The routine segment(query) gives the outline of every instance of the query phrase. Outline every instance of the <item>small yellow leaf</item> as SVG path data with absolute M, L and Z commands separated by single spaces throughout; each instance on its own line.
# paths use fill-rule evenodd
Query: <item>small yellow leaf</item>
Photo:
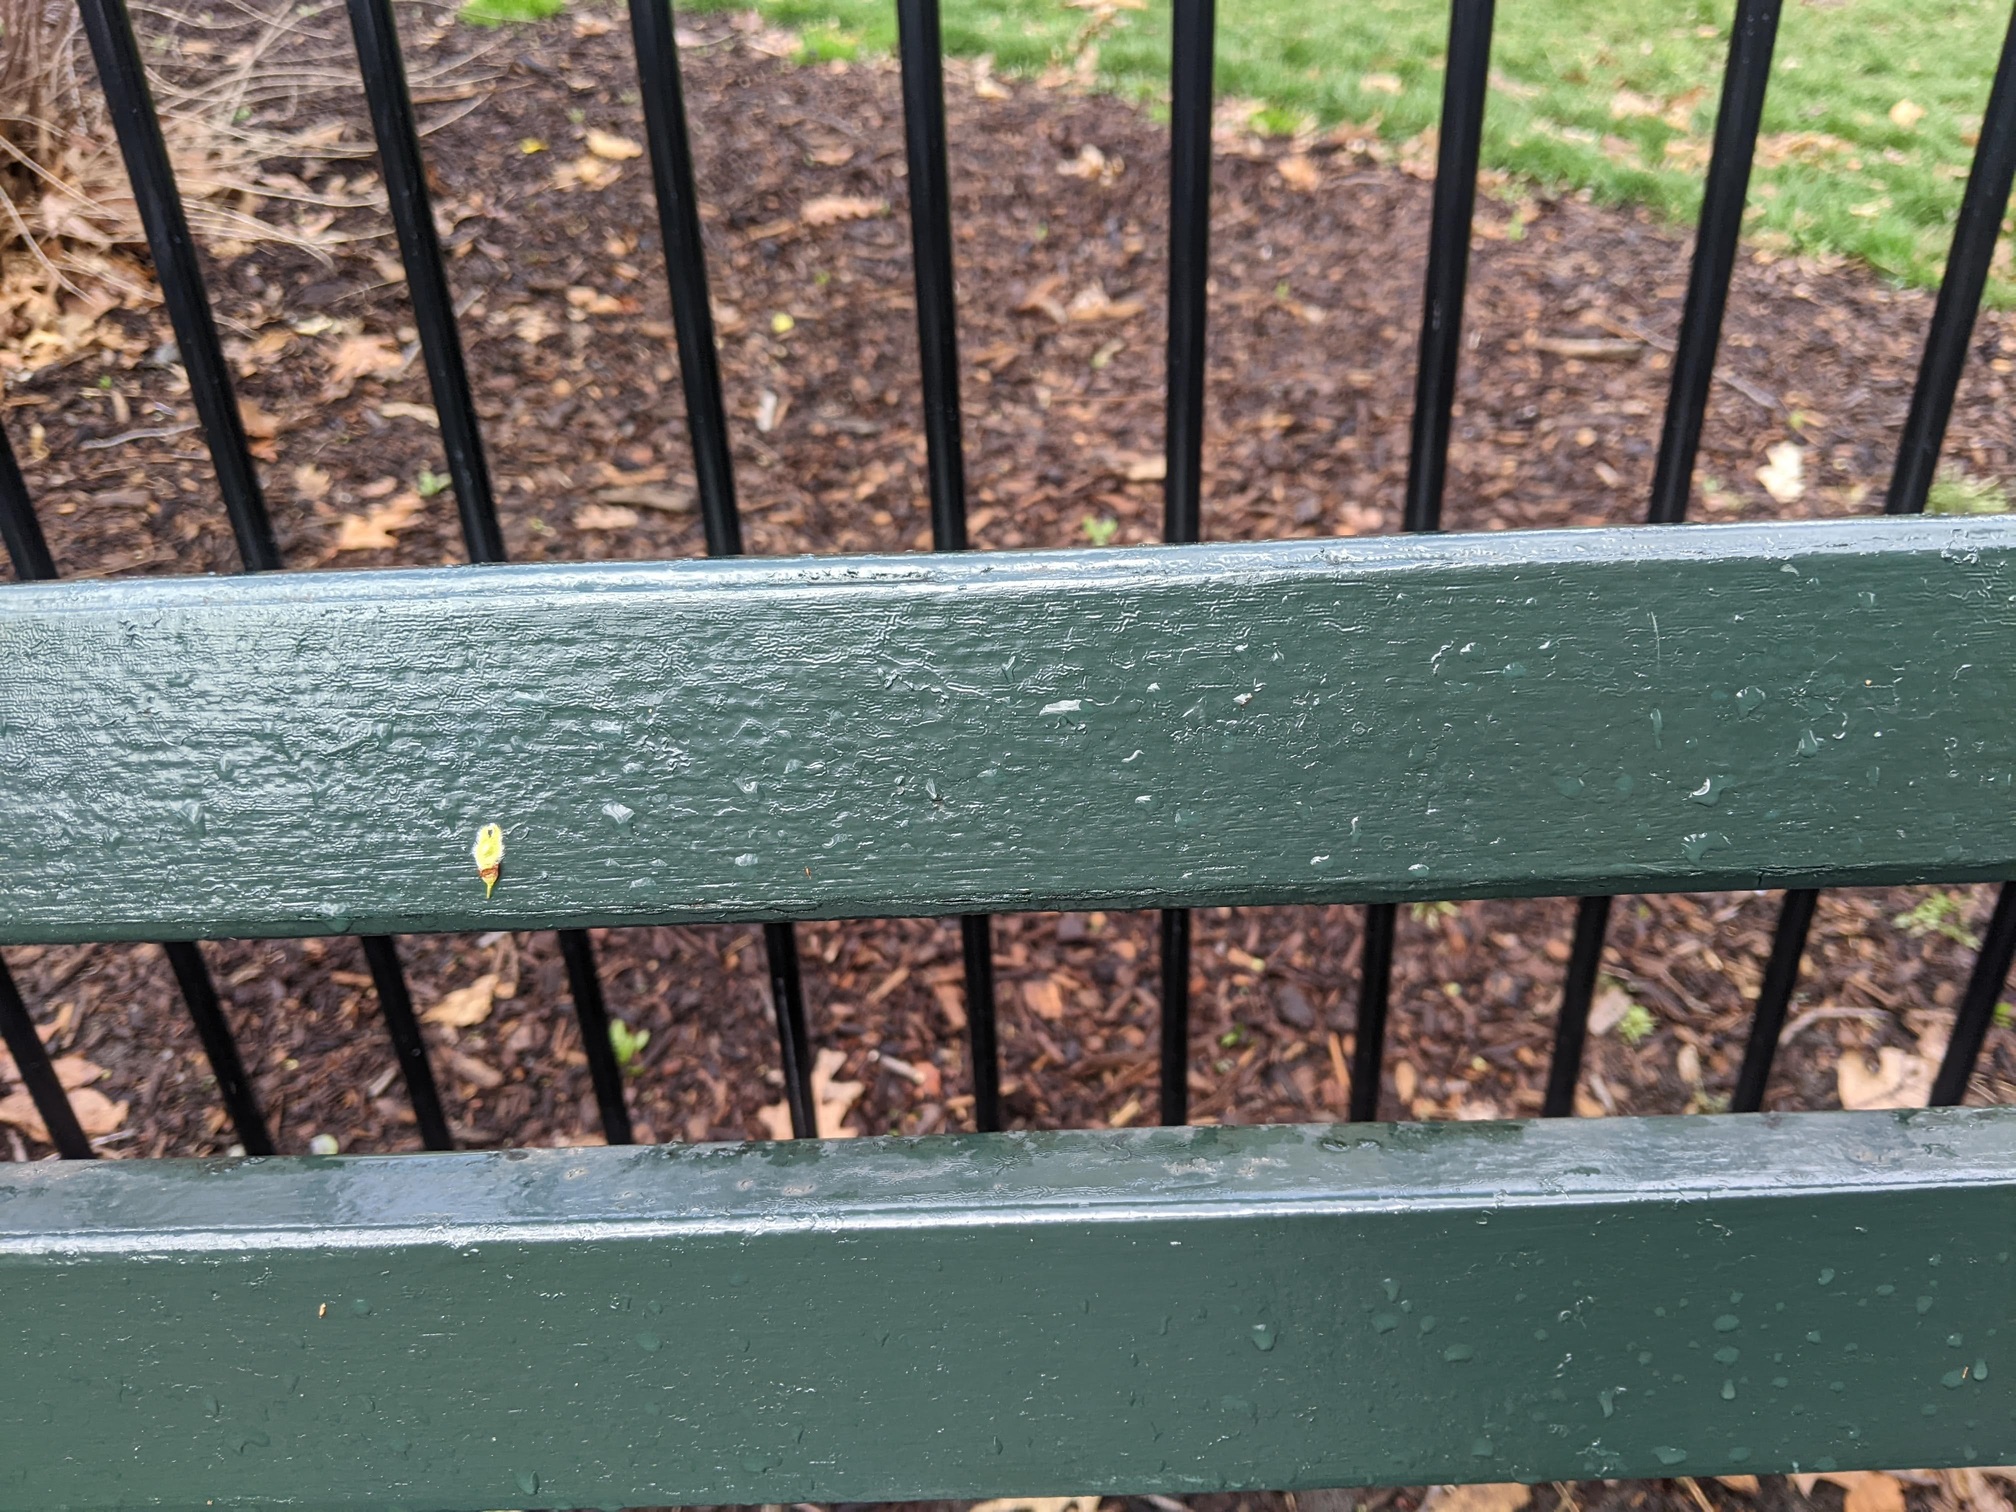
M 1899 129 L 1912 130 L 1926 115 L 1926 109 L 1905 97 L 1897 101 L 1889 110 L 1888 117 Z
M 774 334 L 783 335 L 788 333 L 795 328 L 796 322 L 793 316 L 785 312 L 774 312 L 770 319 L 770 328 Z
M 532 155 L 548 150 L 547 143 L 537 137 L 525 137 L 519 141 L 519 151 L 525 155 Z
M 504 853 L 504 835 L 500 826 L 493 823 L 480 827 L 472 849 L 472 855 L 479 874 L 486 883 L 486 899 L 491 895 L 501 872 L 501 863 Z
M 644 150 L 640 144 L 626 137 L 590 128 L 586 135 L 586 144 L 590 153 L 599 158 L 609 161 L 628 161 L 642 156 Z

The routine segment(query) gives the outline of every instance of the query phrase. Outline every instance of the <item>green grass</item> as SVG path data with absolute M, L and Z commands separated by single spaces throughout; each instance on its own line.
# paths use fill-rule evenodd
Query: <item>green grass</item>
M 1751 197 L 1752 244 L 1853 256 L 1908 284 L 1937 283 L 2008 9 L 2002 0 L 1792 0 L 1785 9 Z M 1698 0 L 1508 0 L 1499 7 L 1484 149 L 1486 165 L 1555 188 L 1585 189 L 1604 201 L 1647 204 L 1682 223 L 1696 213 L 1727 40 L 1729 5 Z M 1221 0 L 1217 83 L 1220 95 L 1251 100 L 1261 126 L 1279 132 L 1351 122 L 1395 143 L 1414 138 L 1437 121 L 1447 10 L 1442 0 L 1355 0 L 1349 4 L 1312 4 L 1305 0 Z M 1166 93 L 1168 0 L 1103 14 L 1050 0 L 943 0 L 947 51 L 992 56 L 1000 73 L 1036 73 L 1096 54 L 1093 72 L 1104 86 L 1154 102 Z M 808 60 L 892 49 L 895 45 L 891 0 L 756 0 L 771 22 L 800 31 Z M 2006 243 L 1989 296 L 1996 305 L 2016 305 Z M 528 0 L 473 0 L 489 7 Z

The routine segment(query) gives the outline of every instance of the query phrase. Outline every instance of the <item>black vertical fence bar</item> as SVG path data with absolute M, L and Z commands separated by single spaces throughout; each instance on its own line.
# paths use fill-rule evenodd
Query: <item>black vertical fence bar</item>
M 1196 542 L 1201 534 L 1201 477 L 1205 379 L 1215 16 L 1214 0 L 1174 0 L 1172 18 L 1170 260 L 1165 443 L 1165 540 L 1174 543 Z M 1161 1030 L 1160 1119 L 1165 1126 L 1187 1123 L 1190 1001 L 1191 922 L 1187 909 L 1163 910 L 1160 923 Z
M 1397 905 L 1390 903 L 1366 905 L 1361 948 L 1360 992 L 1351 1071 L 1348 1118 L 1355 1123 L 1377 1119 L 1383 1076 L 1383 1050 L 1387 1024 Z
M 1490 50 L 1495 14 L 1494 0 L 1453 0 L 1452 4 L 1418 357 L 1408 473 L 1403 506 L 1403 530 L 1426 533 L 1440 529 L 1456 383 L 1459 368 L 1475 191 L 1488 86 Z M 1377 1117 L 1398 909 L 1389 903 L 1366 906 L 1361 947 L 1359 1002 L 1352 1067 L 1349 1118 L 1363 1122 Z
M 1487 92 L 1494 0 L 1452 0 L 1428 260 L 1403 524 L 1409 532 L 1439 529 L 1460 352 L 1476 181 Z
M 1922 513 L 1934 476 L 1992 258 L 2016 177 L 2016 13 L 2012 13 L 1984 116 L 1885 506 L 1888 513 Z
M 954 274 L 939 5 L 936 0 L 898 0 L 899 45 L 904 99 L 906 153 L 933 545 L 939 552 L 968 549 Z M 996 1010 L 993 986 L 991 920 L 983 914 L 960 918 L 976 1129 L 987 1133 L 1001 1128 Z
M 585 930 L 564 930 L 558 935 L 605 1139 L 611 1146 L 634 1143 L 634 1133 L 626 1102 L 623 1073 L 611 1039 L 609 1020 L 590 938 Z
M 32 504 L 24 478 L 4 428 L 0 428 L 0 542 L 7 550 L 15 576 L 22 581 L 46 580 L 56 576 L 56 568 Z
M 254 467 L 206 292 L 198 254 L 175 183 L 125 0 L 79 0 L 79 7 L 177 341 L 178 348 L 246 571 L 276 570 L 281 561 Z
M 996 1132 L 1004 1127 L 1000 1098 L 1000 1068 L 995 1003 L 992 921 L 988 915 L 967 915 L 960 918 L 975 1106 L 975 1127 L 978 1132 Z
M 709 555 L 740 555 L 742 545 L 696 193 L 677 44 L 675 15 L 669 0 L 630 0 L 629 9 L 664 254 L 667 268 L 700 507 Z
M 372 118 L 384 178 L 429 377 L 446 458 L 470 558 L 475 562 L 502 562 L 505 552 L 428 188 L 391 0 L 349 0 L 348 11 Z
M 429 1061 L 425 1042 L 414 1010 L 394 940 L 383 936 L 362 936 L 360 940 L 416 1120 L 423 1147 L 429 1150 L 448 1150 L 454 1147 Z
M 816 1137 L 818 1133 L 811 1078 L 812 1058 L 805 1013 L 799 959 L 793 925 L 773 922 L 764 926 L 766 951 L 785 1082 L 786 1100 L 796 1138 Z
M 2016 11 L 2012 11 L 1991 89 L 1885 502 L 1886 514 L 1920 514 L 1926 507 L 1991 263 L 2016 176 Z M 1760 1063 L 1754 1092 L 1760 1100 L 1775 1049 L 1776 1029 L 1769 1047 L 1758 1044 L 1766 1016 L 1774 1015 L 1781 1024 L 1795 984 L 1813 901 L 1800 904 L 1797 892 L 1787 893 L 1774 936 L 1771 961 L 1775 968 L 1782 958 L 1790 963 L 1782 980 L 1767 971 L 1735 1111 L 1749 1110 L 1740 1100 L 1754 1058 Z M 1962 1036 L 1957 1027 L 1946 1062 L 1951 1065 Z M 1975 968 L 1977 983 L 1987 958 L 1985 953 Z M 1994 975 L 1998 985 L 2007 972 L 2006 964 Z M 1959 1088 L 1964 1092 L 1966 1072 L 1960 1072 Z
M 222 1100 L 247 1154 L 273 1154 L 271 1139 L 207 968 L 197 947 L 190 942 L 170 942 L 163 945 L 217 1082 Z M 56 572 L 23 478 L 4 431 L 0 429 L 0 533 L 4 535 L 17 577 L 25 581 L 54 579 Z
M 1731 1105 L 1732 1112 L 1754 1112 L 1761 1109 L 1779 1039 L 1785 1023 L 1818 898 L 1817 889 L 1795 889 L 1785 893 Z
M 1673 366 L 1649 510 L 1651 523 L 1675 523 L 1685 518 L 1747 199 L 1747 192 L 1779 21 L 1781 0 L 1737 0 L 1713 144 Z
M 2016 889 L 2006 883 L 1999 889 L 1996 904 L 1958 1011 L 1950 1039 L 1929 1098 L 1929 1106 L 1958 1106 L 1964 1098 L 2016 954 Z
M 276 1150 L 199 946 L 192 942 L 166 942 L 162 946 L 183 995 L 219 1089 L 219 1095 L 246 1155 L 272 1155 Z
M 1585 897 L 1579 901 L 1574 935 L 1542 1112 L 1542 1117 L 1563 1117 L 1572 1114 L 1586 1038 L 1589 1007 L 1599 971 L 1613 898 Z
M 668 0 L 630 0 L 629 10 L 675 328 L 700 507 L 709 556 L 734 556 L 743 550 L 678 54 L 674 12 Z M 786 1092 L 795 1137 L 816 1137 L 811 1080 L 811 1056 L 795 930 L 789 923 L 770 923 L 763 928 Z
M 79 1123 L 31 1017 L 4 962 L 0 958 L 0 1037 L 14 1062 L 16 1073 L 24 1084 L 59 1154 L 66 1159 L 91 1159 L 95 1154 Z
M 348 9 L 408 286 L 415 314 L 467 554 L 472 564 L 502 563 L 507 555 L 433 211 L 391 0 L 349 0 Z M 562 950 L 605 1138 L 611 1145 L 634 1142 L 620 1069 L 608 1032 L 608 1020 L 591 944 L 584 931 L 560 931 Z
M 1650 524 L 1677 523 L 1685 518 L 1739 242 L 1757 136 L 1770 73 L 1782 0 L 1737 0 L 1712 148 L 1647 515 Z M 1586 898 L 1579 903 L 1574 950 L 1564 992 L 1547 1097 L 1547 1116 L 1564 1116 L 1572 1110 L 1610 901 Z M 1587 972 L 1573 969 L 1587 959 Z

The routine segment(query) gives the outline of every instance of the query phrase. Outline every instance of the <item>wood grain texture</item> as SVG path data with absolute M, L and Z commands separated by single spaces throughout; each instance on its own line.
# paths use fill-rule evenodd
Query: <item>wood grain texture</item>
M 0 1393 L 0 1512 L 113 1507 L 612 1507 L 1624 1477 L 2015 1462 L 2016 1110 L 1039 1134 L 345 1159 L 0 1166 L 0 1356 L 32 1369 L 33 1387 Z
M 436 930 L 764 918 L 1889 883 L 2016 876 L 2016 520 L 1850 522 L 924 558 L 533 567 L 8 587 L 0 597 L 0 942 Z M 501 880 L 487 901 L 469 847 L 487 821 L 509 836 Z

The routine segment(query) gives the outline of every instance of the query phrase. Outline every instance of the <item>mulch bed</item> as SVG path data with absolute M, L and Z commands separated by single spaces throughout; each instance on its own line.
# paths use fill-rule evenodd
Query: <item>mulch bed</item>
M 508 543 L 519 561 L 697 556 L 702 548 L 647 165 L 586 154 L 589 130 L 642 139 L 625 33 L 593 15 L 500 42 L 504 76 L 428 139 Z M 928 546 L 897 76 L 883 63 L 795 66 L 747 19 L 709 18 L 688 41 L 687 74 L 748 546 L 752 553 L 902 551 Z M 1085 545 L 1089 531 L 1146 542 L 1159 530 L 1166 158 L 1161 128 L 1127 103 L 1019 80 L 998 87 L 953 64 L 948 83 L 972 531 L 978 548 Z M 1367 534 L 1398 529 L 1430 189 L 1426 166 L 1342 134 L 1299 144 L 1251 139 L 1229 125 L 1216 169 L 1205 529 L 1215 539 Z M 1643 514 L 1691 238 L 1642 214 L 1495 184 L 1482 199 L 1445 523 L 1463 530 L 1624 524 Z M 353 216 L 334 228 L 378 234 L 318 258 L 276 243 L 229 249 L 213 279 L 289 565 L 354 568 L 461 560 L 452 493 L 401 500 L 440 455 L 389 229 Z M 1695 504 L 1708 521 L 1877 510 L 1932 302 L 1851 269 L 1757 252 L 1740 263 Z M 4 403 L 60 564 L 70 574 L 235 571 L 236 558 L 158 311 L 112 316 L 108 345 L 13 382 Z M 1391 1117 L 1509 1116 L 1538 1110 L 1573 905 L 1542 899 L 1402 910 L 1384 1112 Z M 1335 1065 L 1351 1048 L 1361 910 L 1342 906 L 1205 910 L 1196 920 L 1193 1117 L 1228 1122 L 1325 1120 L 1344 1107 Z M 1070 914 L 1004 918 L 996 925 L 1006 1102 L 1015 1127 L 1100 1126 L 1155 1118 L 1153 918 Z M 763 1108 L 780 1098 L 760 933 L 753 926 L 596 932 L 611 1013 L 649 1034 L 630 1092 L 642 1139 L 764 1138 Z M 1619 903 L 1605 968 L 1657 1021 L 1640 1042 L 1595 1036 L 1584 1081 L 1585 1112 L 1712 1110 L 1732 1085 L 1777 906 L 1773 895 L 1656 896 Z M 205 946 L 283 1150 L 329 1134 L 348 1152 L 417 1146 L 356 943 L 336 939 Z M 970 1128 L 955 926 L 939 920 L 801 925 L 814 1036 L 864 1088 L 848 1122 L 863 1134 Z M 457 1137 L 469 1145 L 592 1142 L 598 1125 L 553 936 L 409 938 L 400 945 L 422 1009 L 493 970 L 517 988 L 480 1025 L 430 1030 Z M 92 946 L 9 950 L 7 958 L 56 1047 L 106 1068 L 99 1089 L 130 1108 L 106 1155 L 217 1154 L 233 1141 L 158 949 Z M 1780 1057 L 1770 1107 L 1833 1107 L 1842 1054 L 1937 1046 L 1973 956 L 1955 940 L 1892 926 L 1925 889 L 1830 893 L 1815 923 L 1797 1015 L 1818 1007 Z M 2016 477 L 2008 410 L 2016 324 L 1983 317 L 1947 453 L 1979 476 Z M 1805 447 L 1806 495 L 1779 505 L 1755 478 L 1770 445 Z M 1993 1033 L 1973 1097 L 2003 1103 L 2016 1094 L 2016 1034 Z M 303 160 L 308 185 L 361 172 L 356 162 Z M 1633 1488 L 1589 1486 L 1581 1506 L 1635 1505 Z M 361 98 L 317 102 L 361 139 Z M 375 516 L 392 546 L 339 552 Z M 16 1159 L 47 1151 L 12 1131 Z M 1960 889 L 1977 922 L 1987 890 Z

